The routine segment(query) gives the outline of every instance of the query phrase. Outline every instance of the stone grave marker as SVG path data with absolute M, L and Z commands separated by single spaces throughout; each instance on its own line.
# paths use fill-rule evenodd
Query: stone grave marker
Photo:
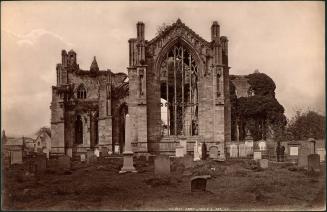
M 66 151 L 66 155 L 70 157 L 71 159 L 72 157 L 72 148 L 67 148 Z
M 94 153 L 96 156 L 97 157 L 101 156 L 100 155 L 100 152 L 98 148 L 97 147 L 94 151 Z
M 253 158 L 254 160 L 258 160 L 262 159 L 262 156 L 260 151 L 254 151 Z
M 316 150 L 317 154 L 319 154 L 320 158 L 320 162 L 326 161 L 325 160 L 325 155 L 326 153 L 325 148 L 317 148 L 317 152 Z
M 47 162 L 46 155 L 39 155 L 41 156 L 37 156 L 34 161 L 33 163 L 34 163 L 36 171 L 35 169 L 36 174 L 37 173 L 42 173 L 46 170 L 47 166 Z
M 177 145 L 176 148 L 175 156 L 178 157 L 183 157 L 184 155 L 184 151 L 185 153 L 184 148 L 184 147 Z
M 268 167 L 268 159 L 260 159 L 259 162 L 260 167 L 263 169 L 267 169 Z
M 201 192 L 206 191 L 207 179 L 211 178 L 210 177 L 209 175 L 204 175 L 200 176 L 195 176 L 191 178 L 191 192 Z
M 217 145 L 218 149 L 218 159 L 217 160 L 221 161 L 225 161 L 225 153 L 224 144 L 221 143 Z
M 218 158 L 218 147 L 216 146 L 211 146 L 209 149 L 209 158 L 216 159 Z
M 159 155 L 155 157 L 154 164 L 154 173 L 155 175 L 160 177 L 161 176 L 166 176 L 170 175 L 170 158 L 167 156 L 163 155 Z
M 239 144 L 239 157 L 247 157 L 246 146 L 245 144 Z
M 23 163 L 22 154 L 22 150 L 12 150 L 10 153 L 10 160 L 11 158 L 10 163 L 11 165 L 16 164 L 21 164 Z
M 320 158 L 318 154 L 312 154 L 308 155 L 308 169 L 309 171 L 314 170 L 312 171 L 319 172 L 320 170 Z
M 132 141 L 131 128 L 132 125 L 129 114 L 127 114 L 125 120 L 125 145 L 123 155 L 124 155 L 123 166 L 119 172 L 119 173 L 132 172 L 137 172 L 134 166 L 133 157 L 132 145 Z
M 114 148 L 114 153 L 116 154 L 120 154 L 120 146 L 119 145 L 115 145 Z
M 194 148 L 194 161 L 198 161 L 201 160 L 200 157 L 199 148 L 198 141 L 195 141 Z
M 233 158 L 237 158 L 238 156 L 238 146 L 235 144 L 231 144 L 230 147 L 230 157 Z
M 63 156 L 59 156 L 57 160 L 58 164 L 58 166 L 62 169 L 71 169 L 71 159 L 70 157 L 66 155 L 61 155 Z
M 105 157 L 109 156 L 109 152 L 107 147 L 102 147 L 101 150 L 100 155 L 101 157 Z
M 311 153 L 312 155 L 312 150 L 309 146 L 304 144 L 303 146 L 302 144 L 298 151 L 298 167 L 306 169 L 308 168 L 308 157 Z M 290 147 L 290 154 L 292 150 Z
M 254 154 L 253 153 L 253 141 L 245 141 L 246 151 L 247 156 Z
M 85 154 L 81 154 L 80 156 L 80 160 L 81 162 L 85 162 L 86 158 Z
M 187 153 L 187 140 L 184 138 L 179 141 L 179 145 L 183 148 L 183 155 L 186 155 Z
M 258 142 L 258 146 L 260 151 L 265 151 L 266 149 L 266 142 L 263 140 L 262 140 Z
M 186 155 L 182 158 L 181 159 L 183 164 L 186 169 L 188 168 L 192 168 L 193 166 L 193 160 L 192 156 L 188 155 Z

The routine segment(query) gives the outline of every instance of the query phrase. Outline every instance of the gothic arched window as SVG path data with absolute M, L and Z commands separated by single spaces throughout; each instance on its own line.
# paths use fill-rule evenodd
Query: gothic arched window
M 84 85 L 82 84 L 78 87 L 77 92 L 77 98 L 80 99 L 85 99 L 86 97 L 86 90 Z

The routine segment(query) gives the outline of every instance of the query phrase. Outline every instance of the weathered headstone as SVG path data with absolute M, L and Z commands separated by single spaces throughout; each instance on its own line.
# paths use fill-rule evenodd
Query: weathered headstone
M 230 147 L 230 157 L 233 158 L 237 158 L 238 156 L 238 146 L 235 144 L 231 144 Z
M 258 146 L 260 151 L 265 151 L 266 149 L 266 142 L 263 140 L 262 140 L 258 142 Z
M 312 151 L 309 147 L 309 146 L 304 144 L 303 146 L 302 144 L 298 151 L 298 167 L 307 169 L 308 167 L 308 157 L 312 152 L 310 151 Z M 290 154 L 292 150 L 290 147 Z
M 105 157 L 109 156 L 109 152 L 107 147 L 103 147 L 102 146 L 101 150 L 100 154 L 101 152 L 101 157 Z
M 61 155 L 63 156 L 59 156 L 57 160 L 58 164 L 58 168 L 59 167 L 62 169 L 71 169 L 71 159 L 70 157 L 66 155 Z
M 209 149 L 209 157 L 213 159 L 217 159 L 218 157 L 218 147 L 216 146 L 211 146 Z
M 248 156 L 252 154 L 253 154 L 253 141 L 245 141 L 246 151 L 246 155 Z
M 11 157 L 10 163 L 11 165 L 16 164 L 21 164 L 23 163 L 22 154 L 22 150 L 14 150 L 10 152 L 10 159 Z
M 218 158 L 217 160 L 221 161 L 225 161 L 226 157 L 225 159 L 225 147 L 223 143 L 220 143 L 217 145 L 218 149 Z
M 191 192 L 196 192 L 201 191 L 199 192 L 206 191 L 207 179 L 211 178 L 210 177 L 209 175 L 204 175 L 202 176 L 196 176 L 191 178 Z
M 165 176 L 170 175 L 170 158 L 168 156 L 162 155 L 158 155 L 160 156 L 155 157 L 154 164 L 154 171 L 155 175 L 160 176 Z
M 66 151 L 66 155 L 70 157 L 71 159 L 72 157 L 72 148 L 67 148 Z
M 312 171 L 319 172 L 320 170 L 320 158 L 318 154 L 312 154 L 308 155 L 308 169 L 309 171 L 314 170 Z
M 94 153 L 96 156 L 97 157 L 101 156 L 100 155 L 100 152 L 98 148 L 97 147 L 94 151 Z
M 260 167 L 263 169 L 269 168 L 268 167 L 268 159 L 260 159 L 259 162 Z
M 184 151 L 185 153 L 184 148 L 184 147 L 177 145 L 176 148 L 175 156 L 178 157 L 183 157 L 184 155 Z
M 247 157 L 246 146 L 245 144 L 239 144 L 239 157 Z
M 186 169 L 188 168 L 192 168 L 193 166 L 193 160 L 192 156 L 188 155 L 186 155 L 182 158 L 181 159 L 181 160 L 183 164 Z
M 291 146 L 290 149 L 290 156 L 298 156 L 299 154 L 299 147 L 297 146 Z
M 120 154 L 120 146 L 119 145 L 115 145 L 114 148 L 114 153 L 116 154 Z M 126 139 L 126 138 L 125 137 L 125 139 Z
M 199 149 L 198 141 L 195 141 L 194 148 L 194 161 L 196 161 L 200 160 L 200 156 Z
M 260 151 L 254 151 L 253 158 L 254 160 L 258 160 L 262 159 L 262 156 Z
M 95 155 L 93 150 L 87 150 L 86 159 L 86 160 L 88 164 L 91 163 L 98 161 L 97 160 L 97 159 L 96 155 Z
M 42 173 L 46 170 L 47 166 L 47 162 L 46 155 L 39 155 L 41 156 L 37 156 L 34 161 L 34 164 L 36 168 L 36 173 Z
M 317 148 L 317 152 L 316 150 L 317 154 L 319 154 L 320 158 L 320 162 L 326 161 L 325 160 L 326 151 L 325 148 Z
M 132 124 L 130 118 L 130 117 L 127 113 L 125 120 L 125 140 L 124 157 L 123 166 L 119 173 L 132 172 L 137 172 L 135 168 L 134 169 L 133 155 L 131 143 L 132 141 L 131 128 Z
M 187 153 L 187 140 L 184 138 L 183 138 L 179 141 L 179 145 L 183 148 L 183 154 L 186 155 Z
M 85 154 L 81 154 L 80 156 L 80 160 L 81 162 L 85 162 L 86 157 Z

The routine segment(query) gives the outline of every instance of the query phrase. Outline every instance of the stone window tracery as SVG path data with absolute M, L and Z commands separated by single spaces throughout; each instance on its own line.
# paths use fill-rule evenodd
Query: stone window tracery
M 82 84 L 78 87 L 77 92 L 77 98 L 80 99 L 86 99 L 86 90 L 84 85 Z

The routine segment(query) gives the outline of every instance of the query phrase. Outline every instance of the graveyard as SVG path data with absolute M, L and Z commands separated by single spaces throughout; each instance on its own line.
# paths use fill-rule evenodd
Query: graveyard
M 115 156 L 101 157 L 95 157 L 84 162 L 78 161 L 63 160 L 55 166 L 47 161 L 47 166 L 40 164 L 34 173 L 29 168 L 27 163 L 13 165 L 2 170 L 4 174 L 3 180 L 4 184 L 3 209 L 18 210 L 145 210 L 223 210 L 254 209 L 258 210 L 287 209 L 292 210 L 301 209 L 308 210 L 316 208 L 323 208 L 325 203 L 325 163 L 320 163 L 320 172 L 312 172 L 289 162 L 280 162 L 268 161 L 268 167 L 263 168 L 252 159 L 232 159 L 221 161 L 210 159 L 194 161 L 192 156 L 186 155 L 182 157 L 159 156 L 134 158 L 134 166 L 137 172 L 119 173 L 123 165 L 123 158 Z M 205 191 L 191 191 L 191 179 L 197 176 L 208 176 Z

